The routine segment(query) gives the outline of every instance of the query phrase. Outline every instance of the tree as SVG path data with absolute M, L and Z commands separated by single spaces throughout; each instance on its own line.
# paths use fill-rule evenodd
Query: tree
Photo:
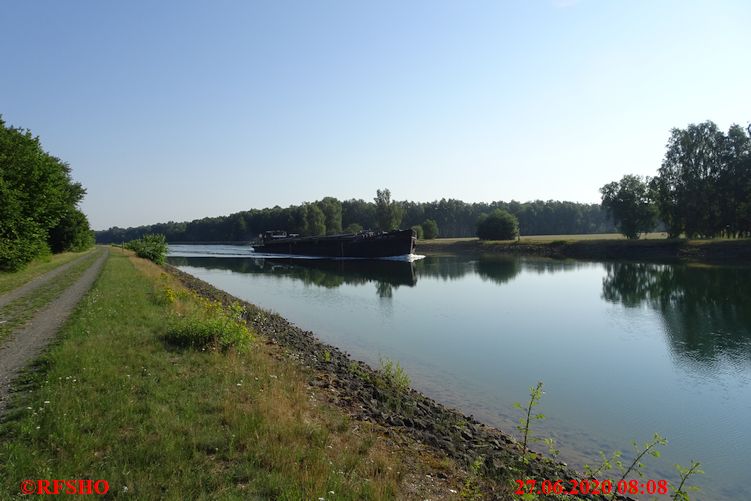
M 372 202 L 367 202 L 361 199 L 351 199 L 342 202 L 342 226 L 347 227 L 353 224 L 357 224 L 364 228 L 372 229 L 377 226 L 376 213 L 376 205 Z
M 724 161 L 725 165 L 719 177 L 718 186 L 720 209 L 720 215 L 723 226 L 723 233 L 729 236 L 747 235 L 751 229 L 751 212 L 748 211 L 751 207 L 751 125 L 748 132 L 738 125 L 732 125 L 727 133 L 723 150 Z
M 305 222 L 306 220 L 306 226 L 305 235 L 318 236 L 326 234 L 325 216 L 322 210 L 315 204 L 306 204 L 307 208 Z
M 626 175 L 618 182 L 612 182 L 607 184 L 600 189 L 602 196 L 602 206 L 610 215 L 621 233 L 630 239 L 638 239 L 640 233 L 649 231 L 654 228 L 656 219 L 656 210 L 652 201 L 648 180 L 643 180 L 637 175 Z
M 719 180 L 725 167 L 726 158 L 723 154 L 725 143 L 725 136 L 712 121 L 707 121 L 700 124 L 691 124 L 685 129 L 672 128 L 665 156 L 654 184 L 655 192 L 660 213 L 668 228 L 669 236 L 677 237 L 682 229 L 688 237 L 701 236 L 712 237 L 722 230 L 720 215 L 720 195 L 718 191 Z
M 488 215 L 479 219 L 477 227 L 477 235 L 482 240 L 511 240 L 517 237 L 519 233 L 519 226 L 517 218 L 506 210 L 501 209 L 497 209 Z
M 33 137 L 30 131 L 7 126 L 0 116 L 0 269 L 16 270 L 44 252 L 49 252 L 48 243 L 55 243 L 61 225 L 66 221 L 84 223 L 88 230 L 88 222 L 76 207 L 85 194 L 84 187 L 72 181 L 68 164 L 44 151 L 38 137 Z M 68 244 L 62 244 L 63 251 Z
M 391 200 L 391 192 L 387 189 L 382 190 L 377 190 L 377 195 L 375 199 L 376 211 L 376 216 L 379 230 L 388 231 L 398 228 L 401 222 L 403 211 L 401 206 Z
M 415 232 L 415 235 L 418 240 L 422 240 L 424 237 L 424 231 L 422 226 L 420 225 L 415 225 L 410 228 Z
M 439 233 L 438 226 L 434 219 L 428 219 L 423 222 L 421 226 L 425 239 L 434 239 L 438 237 Z
M 326 234 L 338 234 L 342 232 L 342 203 L 337 199 L 333 197 L 326 197 L 317 203 L 318 206 L 324 214 L 325 220 Z
M 73 209 L 64 214 L 56 226 L 49 231 L 48 240 L 48 244 L 51 250 L 56 253 L 69 251 L 78 252 L 86 249 L 90 247 L 94 244 L 94 235 L 89 226 L 89 223 L 85 215 L 79 209 Z

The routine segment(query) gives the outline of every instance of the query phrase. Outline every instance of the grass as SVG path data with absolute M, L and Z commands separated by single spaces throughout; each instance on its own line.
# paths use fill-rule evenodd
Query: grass
M 92 253 L 59 276 L 30 293 L 11 302 L 0 309 L 0 342 L 12 332 L 26 323 L 38 311 L 54 299 L 64 290 L 75 282 L 92 264 L 98 258 L 98 253 Z
M 84 254 L 80 253 L 67 252 L 46 256 L 35 260 L 28 264 L 23 270 L 16 272 L 0 272 L 0 295 L 12 290 L 43 274 L 48 272 Z
M 555 243 L 595 240 L 628 240 L 622 234 L 616 233 L 601 233 L 599 234 L 573 234 L 551 235 L 525 235 L 520 237 L 519 242 L 540 244 L 557 242 Z M 430 240 L 420 240 L 417 245 L 428 247 L 435 245 L 449 245 L 456 244 L 460 245 L 472 242 L 478 242 L 477 237 L 466 237 L 464 238 L 441 238 Z M 666 233 L 658 232 L 644 234 L 641 239 L 653 240 L 666 238 Z M 508 240 L 504 241 L 484 241 L 483 244 L 488 245 L 501 242 L 504 243 L 514 243 L 518 240 Z
M 605 233 L 603 234 L 587 234 L 565 235 L 536 235 L 522 236 L 519 240 L 523 243 L 547 243 L 564 241 L 568 242 L 572 241 L 591 240 L 628 240 L 622 234 L 616 233 Z M 665 239 L 668 234 L 661 232 L 643 234 L 640 239 L 644 240 Z
M 112 251 L 101 276 L 61 332 L 57 341 L 17 385 L 18 390 L 0 427 L 0 490 L 16 495 L 23 479 L 106 479 L 110 486 L 109 498 L 160 499 L 401 499 L 406 459 L 385 445 L 384 438 L 366 423 L 354 423 L 343 413 L 312 394 L 301 368 L 286 359 L 275 346 L 256 341 L 246 353 L 177 349 L 164 342 L 171 305 L 159 300 L 154 293 L 163 282 L 177 291 L 181 287 L 171 278 L 162 278 L 160 269 L 149 262 Z

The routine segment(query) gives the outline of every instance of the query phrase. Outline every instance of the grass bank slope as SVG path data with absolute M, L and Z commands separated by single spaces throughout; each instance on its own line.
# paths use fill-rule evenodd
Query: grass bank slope
M 481 241 L 475 238 L 423 240 L 418 241 L 416 250 L 418 254 L 436 255 L 441 254 L 461 254 L 478 255 L 484 253 L 501 253 L 562 258 L 591 259 L 656 260 L 656 261 L 679 260 L 715 263 L 751 263 L 751 239 L 736 239 L 693 240 L 660 238 L 662 234 L 649 234 L 646 238 L 638 240 L 627 240 L 618 234 L 600 235 L 526 236 L 517 241 Z
M 317 396 L 303 368 L 289 360 L 280 348 L 257 338 L 247 353 L 180 350 L 165 343 L 170 305 L 156 299 L 164 283 L 179 291 L 180 285 L 151 263 L 111 250 L 110 258 L 96 283 L 66 324 L 54 345 L 16 384 L 16 392 L 6 415 L 0 420 L 0 487 L 3 499 L 19 496 L 19 483 L 26 479 L 106 479 L 110 486 L 109 498 L 158 499 L 457 499 L 462 474 L 449 459 L 433 455 L 377 426 L 355 420 Z

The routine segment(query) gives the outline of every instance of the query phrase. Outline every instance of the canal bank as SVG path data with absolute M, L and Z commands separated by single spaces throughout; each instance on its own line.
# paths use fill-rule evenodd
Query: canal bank
M 751 263 L 751 239 L 725 240 L 647 239 L 638 240 L 612 239 L 559 239 L 547 241 L 536 241 L 524 238 L 519 241 L 481 241 L 475 238 L 451 239 L 418 240 L 416 250 L 417 254 L 432 255 L 448 254 L 459 255 L 506 254 L 510 255 L 601 260 L 676 261 L 703 262 L 717 264 L 738 264 Z
M 380 424 L 399 434 L 406 434 L 446 454 L 490 481 L 493 497 L 499 499 L 513 499 L 513 480 L 527 478 L 557 480 L 579 479 L 584 477 L 563 463 L 552 460 L 541 455 L 525 456 L 519 443 L 513 438 L 497 429 L 484 425 L 473 417 L 449 408 L 410 388 L 401 388 L 384 369 L 374 370 L 366 364 L 354 360 L 345 352 L 318 340 L 312 332 L 301 329 L 280 316 L 241 300 L 203 281 L 168 264 L 165 268 L 186 286 L 201 296 L 227 304 L 240 301 L 247 310 L 249 323 L 255 331 L 284 349 L 289 357 L 303 366 L 315 370 L 315 379 L 309 383 L 326 395 L 330 402 L 347 410 L 355 419 Z M 586 499 L 600 499 L 595 496 L 582 496 Z

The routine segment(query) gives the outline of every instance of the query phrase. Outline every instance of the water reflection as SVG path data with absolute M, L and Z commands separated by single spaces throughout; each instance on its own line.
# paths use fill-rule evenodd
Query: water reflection
M 445 280 L 456 280 L 468 275 L 477 275 L 484 279 L 500 284 L 504 284 L 514 279 L 527 265 L 518 259 L 506 257 L 490 256 L 474 261 L 428 257 L 415 262 L 380 260 L 281 259 L 189 257 L 170 257 L 169 262 L 176 266 L 196 266 L 208 269 L 219 269 L 252 274 L 270 274 L 299 280 L 306 284 L 329 288 L 335 288 L 345 285 L 359 285 L 375 281 L 379 297 L 392 297 L 394 288 L 401 286 L 416 286 L 418 277 L 439 278 Z M 539 270 L 548 271 L 561 269 L 562 264 L 551 262 L 540 268 L 541 264 L 531 265 Z
M 345 285 L 362 285 L 375 281 L 378 297 L 389 298 L 393 296 L 393 289 L 402 286 L 416 286 L 417 280 L 413 264 L 408 262 L 381 260 L 347 260 L 299 259 L 204 258 L 170 257 L 169 262 L 176 266 L 196 266 L 208 269 L 218 269 L 250 274 L 267 274 L 299 280 L 305 284 L 327 288 L 335 288 Z
M 647 306 L 660 312 L 673 353 L 688 362 L 710 368 L 718 363 L 751 364 L 751 269 L 679 265 L 666 265 L 639 263 L 608 263 L 603 281 L 602 294 L 603 299 L 632 308 Z

